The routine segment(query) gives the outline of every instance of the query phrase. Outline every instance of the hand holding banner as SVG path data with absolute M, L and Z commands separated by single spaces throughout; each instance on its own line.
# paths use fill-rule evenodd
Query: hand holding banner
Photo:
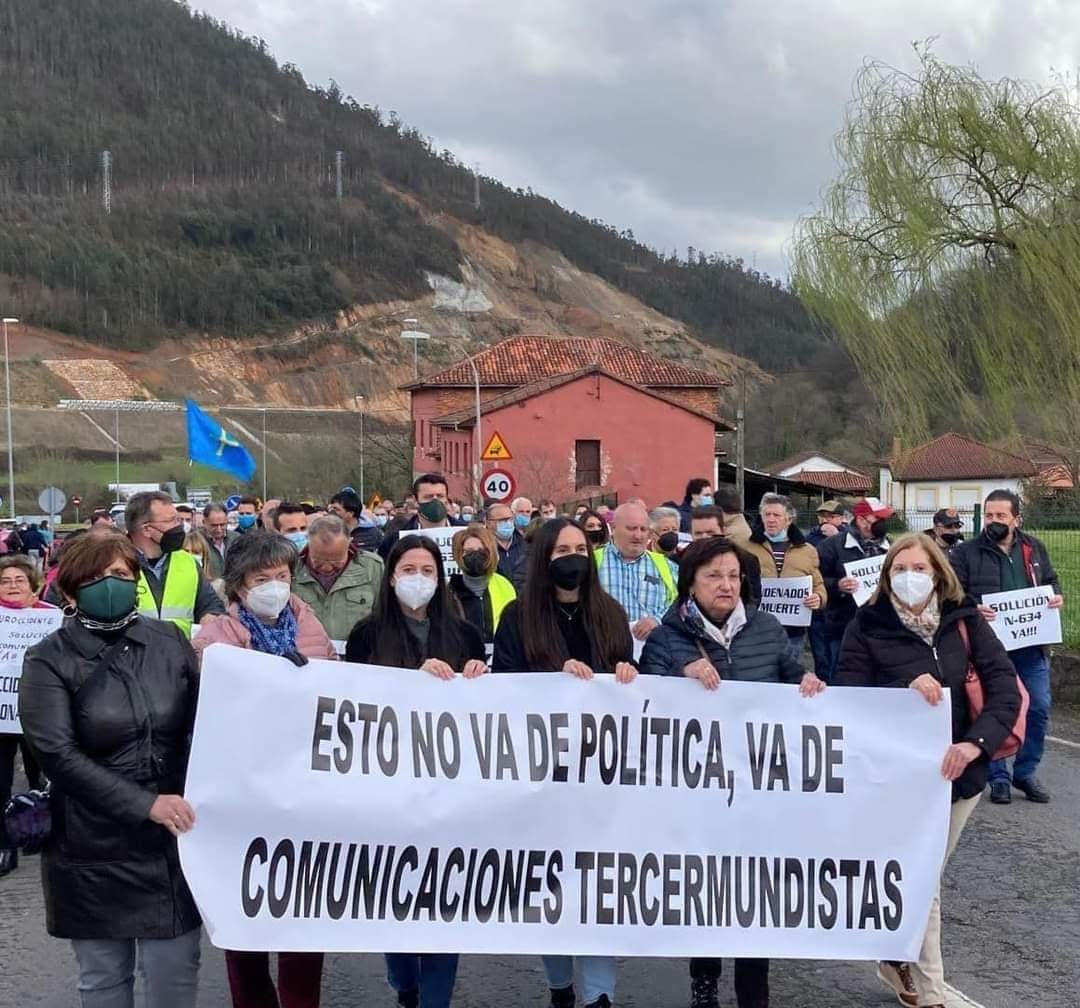
M 851 593 L 856 605 L 861 607 L 869 601 L 877 587 L 885 558 L 885 553 L 876 556 L 848 562 L 843 565 L 847 576 L 856 579 L 859 583 L 855 591 Z
M 983 595 L 982 604 L 988 606 L 997 613 L 996 618 L 988 622 L 1007 651 L 1026 647 L 1058 644 L 1062 643 L 1061 610 L 1049 608 L 1048 603 L 1055 593 L 1049 585 L 1034 588 Z
M 760 608 L 773 614 L 785 627 L 806 627 L 810 625 L 813 611 L 803 603 L 803 599 L 812 592 L 812 577 L 808 575 L 803 577 L 781 578 L 762 578 Z

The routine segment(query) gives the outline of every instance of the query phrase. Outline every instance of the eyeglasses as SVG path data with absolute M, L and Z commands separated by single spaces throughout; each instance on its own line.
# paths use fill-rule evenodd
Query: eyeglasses
M 14 577 L 15 578 L 8 577 L 0 578 L 0 587 L 29 587 L 30 583 L 28 578 L 24 576 Z

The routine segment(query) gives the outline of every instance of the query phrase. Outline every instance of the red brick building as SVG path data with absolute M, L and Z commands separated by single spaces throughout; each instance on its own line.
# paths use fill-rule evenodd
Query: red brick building
M 718 393 L 727 383 L 715 375 L 658 358 L 613 341 L 596 338 L 515 337 L 499 343 L 471 357 L 480 381 L 482 444 L 497 432 L 513 458 L 498 465 L 513 474 L 519 491 L 533 497 L 550 496 L 560 503 L 607 494 L 643 498 L 651 505 L 670 498 L 680 499 L 687 480 L 697 475 L 714 479 L 717 433 L 733 429 L 717 415 Z M 441 471 L 448 477 L 452 497 L 471 497 L 475 436 L 475 385 L 469 360 L 408 386 L 414 431 L 414 472 Z

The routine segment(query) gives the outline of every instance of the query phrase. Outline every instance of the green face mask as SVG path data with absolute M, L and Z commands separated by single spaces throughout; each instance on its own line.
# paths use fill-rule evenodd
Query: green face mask
M 137 585 L 134 580 L 110 576 L 106 576 L 83 586 L 77 592 L 76 602 L 79 612 L 90 619 L 103 623 L 114 623 L 129 615 L 135 607 Z

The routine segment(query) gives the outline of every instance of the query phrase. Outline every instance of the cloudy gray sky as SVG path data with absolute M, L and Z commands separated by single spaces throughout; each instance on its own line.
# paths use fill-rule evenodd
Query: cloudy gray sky
M 694 248 L 740 256 L 772 275 L 786 275 L 785 251 L 796 216 L 810 208 L 833 172 L 831 146 L 855 73 L 867 57 L 912 68 L 911 41 L 936 36 L 935 51 L 949 61 L 974 63 L 984 75 L 1049 80 L 1054 72 L 1073 73 L 1080 58 L 1080 5 L 1067 0 L 623 0 L 190 0 L 197 7 L 267 42 L 280 62 L 294 62 L 312 84 L 336 79 L 345 93 L 399 115 L 437 143 L 512 186 L 529 187 L 589 216 L 598 217 L 663 250 Z

